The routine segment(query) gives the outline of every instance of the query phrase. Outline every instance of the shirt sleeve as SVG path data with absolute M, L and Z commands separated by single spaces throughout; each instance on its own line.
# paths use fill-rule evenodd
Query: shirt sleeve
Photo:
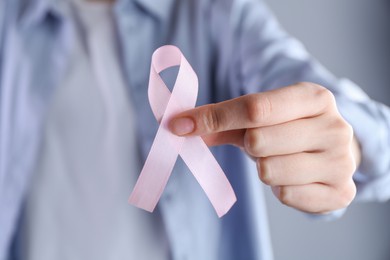
M 215 1 L 213 8 L 213 22 L 212 35 L 218 35 L 214 39 L 219 59 L 219 64 L 229 64 L 218 67 L 218 77 L 221 84 L 228 82 L 232 96 L 269 90 L 303 81 L 314 82 L 327 88 L 335 95 L 338 108 L 343 117 L 351 124 L 362 149 L 362 162 L 354 177 L 358 190 L 357 199 L 383 201 L 390 197 L 390 109 L 384 105 L 372 100 L 355 84 L 351 80 L 337 78 L 329 72 L 307 52 L 301 43 L 289 35 L 282 29 L 269 9 L 262 1 L 252 0 L 238 0 L 234 1 Z

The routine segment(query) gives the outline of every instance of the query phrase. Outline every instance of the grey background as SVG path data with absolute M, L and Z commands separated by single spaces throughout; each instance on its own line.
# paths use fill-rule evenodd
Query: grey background
M 321 1 L 307 0 L 266 0 L 285 29 L 303 42 L 311 53 L 336 75 L 351 79 L 363 88 L 374 99 L 390 105 L 390 51 L 390 2 L 386 0 L 325 0 Z M 341 260 L 390 260 L 390 203 L 356 203 L 352 205 L 342 219 L 331 222 L 313 221 L 301 213 L 281 205 L 267 188 L 266 197 L 269 209 L 269 219 L 274 252 L 276 260 L 293 259 L 301 260 L 312 259 L 320 260 L 324 259 Z

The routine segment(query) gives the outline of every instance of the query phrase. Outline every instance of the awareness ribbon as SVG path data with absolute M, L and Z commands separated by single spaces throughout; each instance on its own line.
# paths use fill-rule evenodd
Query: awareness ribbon
M 236 196 L 225 174 L 201 137 L 197 136 L 185 137 L 175 136 L 168 128 L 168 123 L 173 116 L 186 110 L 194 108 L 198 92 L 198 79 L 191 66 L 177 47 L 171 45 L 167 45 L 159 48 L 153 53 L 149 80 L 148 95 L 150 104 L 155 117 L 160 124 L 157 133 L 146 161 L 134 188 L 129 198 L 130 203 L 149 212 L 153 211 L 165 187 L 170 176 L 177 158 L 180 155 L 208 197 L 219 217 L 225 215 L 236 201 Z M 171 93 L 158 73 L 173 66 L 179 66 L 179 71 L 173 89 Z

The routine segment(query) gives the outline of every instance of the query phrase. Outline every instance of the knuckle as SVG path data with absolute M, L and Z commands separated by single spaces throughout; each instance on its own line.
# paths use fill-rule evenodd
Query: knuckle
M 342 127 L 343 131 L 345 135 L 346 140 L 350 141 L 349 142 L 349 143 L 352 142 L 354 134 L 354 132 L 352 126 L 344 120 L 343 119 L 344 125 Z
M 203 125 L 205 129 L 204 130 L 209 133 L 213 132 L 217 132 L 221 127 L 222 123 L 221 115 L 218 112 L 215 104 L 211 104 L 209 108 L 210 109 L 207 109 L 202 118 L 203 120 Z
M 350 153 L 346 154 L 343 160 L 343 168 L 346 176 L 348 176 L 348 178 L 352 178 L 353 175 L 357 168 L 355 160 L 353 156 L 352 152 L 348 152 Z
M 342 132 L 347 135 L 352 136 L 353 132 L 352 126 L 340 116 L 339 116 L 335 122 L 335 126 Z
M 343 118 L 339 117 L 337 119 L 333 121 L 331 127 L 334 129 L 335 133 L 334 140 L 336 144 L 340 147 L 344 146 L 349 148 L 353 139 L 353 135 L 354 135 L 352 126 L 346 122 Z
M 356 186 L 352 179 L 346 186 L 341 189 L 340 188 L 339 194 L 340 200 L 339 198 L 340 208 L 344 208 L 349 206 L 352 202 L 356 195 Z
M 263 122 L 267 122 L 268 119 L 272 113 L 272 104 L 268 97 L 264 96 L 257 95 L 253 95 L 247 100 L 246 104 L 246 108 L 247 116 L 249 121 L 254 124 L 258 124 Z
M 335 106 L 336 103 L 335 98 L 332 92 L 328 89 L 320 85 L 314 83 L 310 83 L 311 87 L 313 91 L 313 95 L 315 98 L 315 100 L 317 100 L 325 107 L 331 106 Z
M 262 133 L 257 129 L 248 129 L 245 134 L 244 141 L 245 148 L 248 154 L 249 154 L 256 157 L 262 157 L 263 155 L 263 148 L 261 147 L 265 146 L 260 144 L 264 144 L 262 140 L 263 140 Z
M 357 168 L 357 166 L 354 158 L 352 153 L 350 152 L 344 156 L 342 164 L 343 173 L 346 177 L 346 180 L 349 181 L 351 180 Z
M 267 158 L 262 158 L 260 159 L 259 160 L 259 172 L 258 172 L 260 180 L 264 183 L 271 186 L 274 185 L 274 180 L 273 182 L 272 174 L 270 170 L 270 166 L 269 161 Z
M 291 193 L 290 189 L 287 188 L 289 187 L 282 186 L 281 188 L 280 186 L 279 197 L 279 201 L 284 205 L 289 206 L 291 203 Z
M 326 179 L 326 183 L 336 189 L 341 189 L 344 187 L 353 180 L 353 176 L 357 168 L 356 163 L 352 155 L 348 154 L 345 155 L 337 156 L 336 155 L 332 161 L 329 171 L 329 174 Z
M 332 175 L 330 176 L 332 179 L 332 183 L 336 186 L 341 186 L 346 184 L 344 183 L 349 183 L 352 179 L 353 175 L 355 172 L 357 167 L 356 164 L 355 160 L 351 151 L 347 151 L 344 153 L 340 154 L 335 154 L 334 158 L 332 160 L 332 168 L 334 171 Z

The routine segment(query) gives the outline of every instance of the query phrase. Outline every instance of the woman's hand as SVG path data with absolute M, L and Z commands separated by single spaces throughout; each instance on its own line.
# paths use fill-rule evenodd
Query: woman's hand
M 323 87 L 310 83 L 301 83 L 267 92 L 248 95 L 219 103 L 202 106 L 179 114 L 170 123 L 171 132 L 181 136 L 198 135 L 202 136 L 208 145 L 232 144 L 240 147 L 256 161 L 259 177 L 264 183 L 272 187 L 275 195 L 284 204 L 306 212 L 315 213 L 324 213 L 349 206 L 356 193 L 356 187 L 352 178 L 360 159 L 360 149 L 353 135 L 352 127 L 342 118 L 337 109 L 334 97 L 330 91 Z

